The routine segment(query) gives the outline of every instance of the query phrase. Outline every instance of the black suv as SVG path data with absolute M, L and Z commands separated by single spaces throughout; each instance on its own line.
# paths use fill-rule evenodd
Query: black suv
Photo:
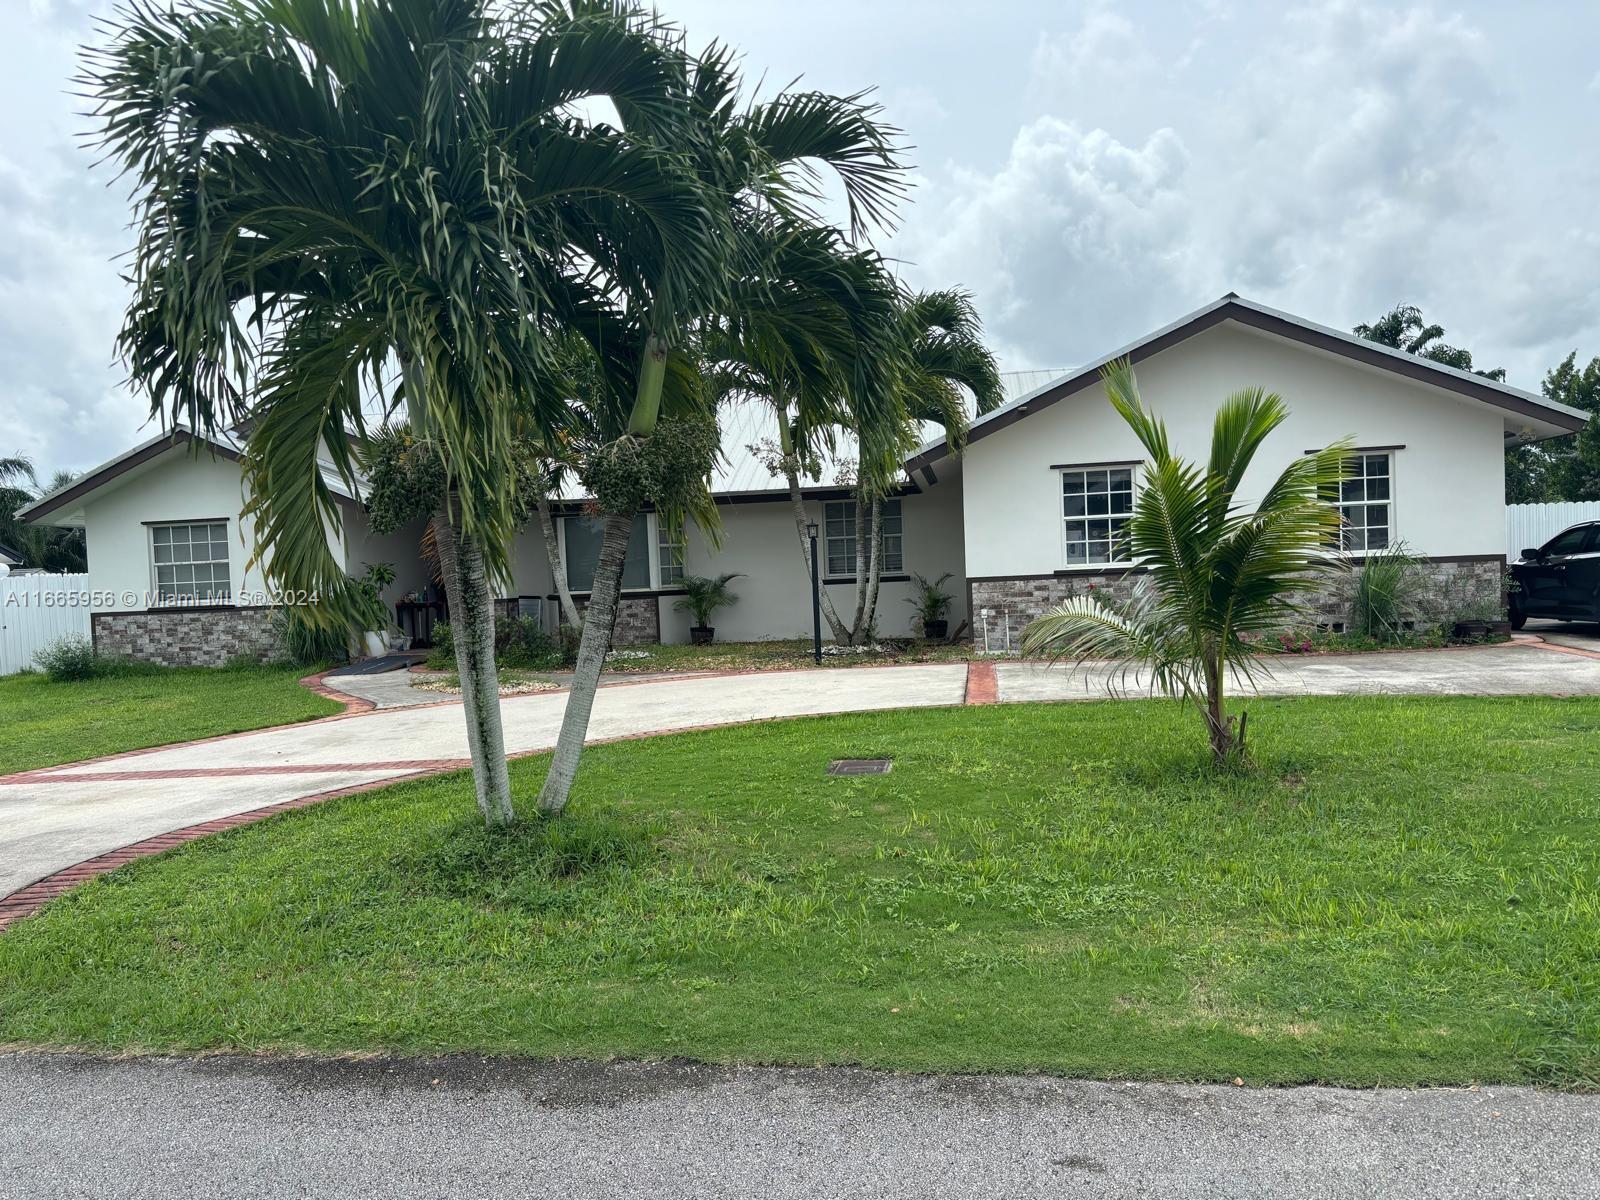
M 1519 560 L 1511 565 L 1510 571 L 1518 586 L 1511 591 L 1509 614 L 1513 628 L 1521 629 L 1529 616 L 1588 622 L 1600 621 L 1600 521 L 1580 523 L 1561 532 L 1537 549 L 1524 549 Z

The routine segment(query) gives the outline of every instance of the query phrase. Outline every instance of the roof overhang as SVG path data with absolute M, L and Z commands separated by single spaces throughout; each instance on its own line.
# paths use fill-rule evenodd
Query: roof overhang
M 1059 401 L 1096 385 L 1105 366 L 1125 357 L 1134 365 L 1228 321 L 1484 403 L 1506 414 L 1506 437 L 1515 441 L 1532 441 L 1579 431 L 1590 417 L 1586 412 L 1516 388 L 1287 314 L 1231 294 L 973 421 L 966 440 L 975 442 Z M 941 443 L 928 443 L 908 459 L 905 465 L 908 473 L 938 462 L 951 452 Z
M 23 523 L 72 526 L 83 524 L 82 506 L 91 495 L 115 484 L 170 452 L 187 450 L 196 455 L 207 453 L 236 463 L 243 459 L 242 445 L 225 435 L 205 435 L 184 427 L 179 427 L 161 433 L 83 474 L 65 486 L 41 497 L 15 513 Z M 330 477 L 325 468 L 322 475 L 337 499 L 344 504 L 359 503 L 343 484 Z

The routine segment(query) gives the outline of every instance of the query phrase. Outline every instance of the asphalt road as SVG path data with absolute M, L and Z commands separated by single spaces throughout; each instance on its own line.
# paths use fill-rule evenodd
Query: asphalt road
M 1584 1197 L 1600 1195 L 1600 1098 L 1513 1088 L 1360 1091 L 1086 1083 L 1037 1078 L 900 1076 L 847 1070 L 733 1069 L 677 1064 L 530 1064 L 476 1060 L 362 1061 L 231 1059 L 102 1061 L 79 1057 L 0 1054 L 0 1198 L 375 1197 L 745 1198 L 941 1197 L 1406 1197 Z

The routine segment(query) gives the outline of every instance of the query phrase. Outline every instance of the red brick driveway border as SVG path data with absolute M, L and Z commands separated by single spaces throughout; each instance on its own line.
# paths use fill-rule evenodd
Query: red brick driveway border
M 0 898 L 0 933 L 75 887 L 135 861 L 154 856 L 209 835 L 260 822 L 286 812 L 468 767 L 467 759 L 409 760 L 406 766 L 418 768 L 402 775 L 322 792 L 203 822 L 145 839 L 67 867 Z M 969 659 L 964 704 L 988 705 L 998 703 L 998 681 L 994 659 Z M 301 680 L 307 688 L 346 704 L 346 712 L 274 729 L 347 719 L 374 710 L 373 703 L 326 688 L 324 672 Z M 717 723 L 593 740 L 591 746 L 726 728 L 733 725 L 766 724 L 799 718 L 779 717 L 747 722 Z M 104 756 L 82 762 L 102 762 L 245 736 L 266 730 L 254 730 Z M 1600 653 L 1548 643 L 1534 635 L 1518 634 L 1510 644 L 1542 649 L 1600 660 Z M 715 678 L 779 672 L 758 669 L 688 674 L 671 678 Z M 0 778 L 0 782 L 22 782 L 38 772 L 27 772 Z M 549 753 L 549 747 L 507 755 L 513 759 Z M 951 663 L 861 664 L 876 666 L 900 665 L 947 666 Z M 634 680 L 629 687 L 671 680 Z M 38 770 L 56 772 L 74 763 Z M 437 704 L 457 703 L 447 699 Z

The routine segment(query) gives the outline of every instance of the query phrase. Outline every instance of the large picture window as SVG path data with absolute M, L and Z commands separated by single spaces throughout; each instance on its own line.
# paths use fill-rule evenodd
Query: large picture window
M 1392 483 L 1392 456 L 1386 452 L 1374 453 L 1359 453 L 1352 456 L 1352 475 L 1341 483 L 1338 508 L 1341 522 L 1340 545 L 1344 552 L 1356 553 L 1387 548 L 1393 542 Z
M 231 582 L 226 521 L 199 523 L 161 524 L 151 526 L 151 549 L 158 604 L 226 603 L 231 600 Z
M 1126 564 L 1131 560 L 1124 528 L 1133 510 L 1135 466 L 1130 465 L 1061 468 L 1065 558 L 1067 567 Z
M 825 557 L 827 578 L 847 578 L 855 575 L 858 530 L 866 525 L 866 520 L 858 512 L 857 502 L 853 501 L 826 501 L 824 509 Z M 899 498 L 881 501 L 881 574 L 898 574 L 904 572 L 904 545 L 902 503 Z
M 586 593 L 591 591 L 604 531 L 603 518 L 584 516 L 569 516 L 563 520 L 564 554 L 569 587 L 573 592 Z M 624 562 L 622 586 L 624 590 L 647 590 L 651 588 L 648 516 L 642 513 L 635 516 Z

